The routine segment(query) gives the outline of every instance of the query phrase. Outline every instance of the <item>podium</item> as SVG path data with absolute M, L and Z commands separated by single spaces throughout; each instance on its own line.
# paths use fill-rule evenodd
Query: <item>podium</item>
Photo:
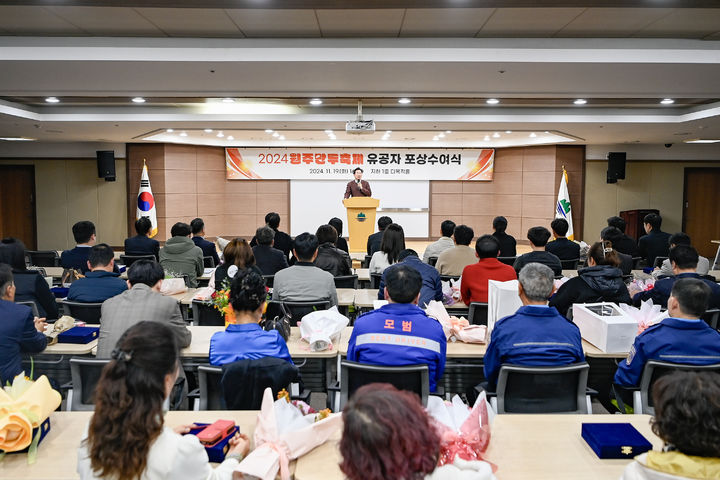
M 347 210 L 349 238 L 349 248 L 350 252 L 367 252 L 367 237 L 374 233 L 375 227 L 376 210 L 379 205 L 380 201 L 377 199 L 369 197 L 351 197 L 342 201 Z

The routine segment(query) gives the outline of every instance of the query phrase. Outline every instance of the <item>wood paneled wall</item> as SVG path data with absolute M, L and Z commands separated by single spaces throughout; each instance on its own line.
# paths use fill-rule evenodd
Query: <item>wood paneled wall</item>
M 540 146 L 497 149 L 495 154 L 494 177 L 492 182 L 468 181 L 431 181 L 430 230 L 432 238 L 440 237 L 440 224 L 445 218 L 474 228 L 476 236 L 492 232 L 492 221 L 495 216 L 502 215 L 508 219 L 508 232 L 519 241 L 527 242 L 526 233 L 529 228 L 540 225 L 548 227 L 553 218 L 563 164 L 567 170 L 576 239 L 582 239 L 583 230 L 584 146 Z

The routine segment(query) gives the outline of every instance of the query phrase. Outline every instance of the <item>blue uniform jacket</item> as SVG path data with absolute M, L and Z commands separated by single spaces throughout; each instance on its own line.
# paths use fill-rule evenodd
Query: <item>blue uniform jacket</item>
M 11 382 L 14 377 L 22 372 L 21 353 L 37 353 L 43 351 L 47 344 L 46 336 L 35 329 L 31 307 L 19 305 L 9 301 L 0 300 L 0 346 L 0 384 L 5 385 L 7 381 Z M 30 374 L 29 370 L 26 374 Z
M 447 343 L 442 327 L 438 321 L 429 317 L 417 305 L 392 303 L 360 316 L 356 321 L 349 343 L 347 355 L 348 360 L 374 365 L 397 366 L 427 364 L 429 368 L 429 383 L 430 391 L 435 391 L 437 383 L 444 373 Z
M 675 276 L 661 279 L 655 282 L 654 287 L 649 290 L 637 293 L 633 298 L 633 304 L 638 308 L 642 301 L 652 299 L 655 305 L 660 304 L 663 308 L 667 308 L 667 301 L 671 293 L 675 281 L 684 278 L 693 278 L 698 279 L 706 283 L 710 288 L 712 293 L 710 299 L 709 308 L 720 308 L 720 285 L 710 280 L 702 278 L 698 273 L 682 273 Z
M 72 283 L 69 289 L 67 300 L 72 301 L 90 303 L 102 303 L 107 299 L 115 296 L 127 290 L 127 284 L 124 280 L 120 279 L 117 273 L 99 270 L 97 271 L 88 272 L 84 278 L 79 279 Z
M 580 332 L 577 326 L 566 319 L 553 307 L 529 305 L 519 308 L 515 314 L 501 319 L 496 324 L 491 335 L 491 340 L 484 357 L 484 372 L 490 388 L 495 388 L 501 364 L 509 364 L 529 366 L 560 366 L 584 361 Z
M 220 366 L 240 360 L 253 360 L 268 357 L 276 357 L 293 363 L 287 346 L 284 340 L 276 330 L 266 331 L 257 324 L 229 324 L 225 331 L 217 332 L 212 336 L 210 343 L 209 358 L 211 364 Z
M 216 247 L 214 243 L 206 240 L 202 237 L 196 236 L 191 238 L 196 246 L 200 247 L 203 252 L 203 256 L 208 256 L 213 258 L 216 267 L 220 265 L 220 261 L 218 256 Z
M 61 266 L 66 269 L 74 269 L 79 271 L 84 274 L 90 270 L 88 266 L 88 260 L 91 247 L 89 246 L 77 246 L 72 249 L 63 251 L 61 255 Z M 114 271 L 119 272 L 117 265 L 114 266 Z
M 439 272 L 433 267 L 423 262 L 417 256 L 408 256 L 399 264 L 392 265 L 383 271 L 379 286 L 378 299 L 384 300 L 384 293 L 386 273 L 389 269 L 401 264 L 409 266 L 417 270 L 420 274 L 422 278 L 422 285 L 418 305 L 422 307 L 426 306 L 431 300 L 436 300 L 441 301 L 443 298 L 441 278 Z
M 626 386 L 638 386 L 645 364 L 649 360 L 655 360 L 682 364 L 701 365 L 720 363 L 720 333 L 714 330 L 703 320 L 691 320 L 672 318 L 665 319 L 649 328 L 636 337 L 635 341 L 626 360 L 620 363 L 613 382 Z

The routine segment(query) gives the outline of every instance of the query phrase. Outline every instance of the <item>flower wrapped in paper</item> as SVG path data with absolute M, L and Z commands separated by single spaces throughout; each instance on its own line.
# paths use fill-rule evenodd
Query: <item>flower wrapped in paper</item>
M 428 316 L 437 320 L 442 326 L 445 336 L 448 341 L 460 341 L 466 343 L 484 343 L 486 339 L 486 326 L 470 325 L 468 321 L 463 317 L 450 316 L 442 303 L 438 301 L 433 300 L 428 303 L 425 311 Z
M 625 304 L 618 304 L 618 307 L 625 313 L 638 322 L 638 335 L 651 326 L 657 324 L 665 318 L 669 318 L 669 314 L 667 311 L 663 312 L 661 310 L 661 305 L 655 305 L 651 299 L 646 301 L 642 301 L 640 308 Z
M 254 433 L 255 449 L 236 467 L 236 471 L 265 480 L 273 480 L 279 472 L 283 480 L 290 480 L 289 462 L 307 453 L 328 440 L 342 425 L 341 414 L 331 414 L 317 422 L 317 414 L 304 415 L 298 408 L 284 398 L 273 401 L 272 389 L 267 388 L 264 393 L 261 408 Z
M 61 395 L 51 387 L 47 377 L 43 375 L 35 381 L 27 379 L 22 373 L 15 378 L 10 386 L 0 389 L 0 449 L 4 452 L 18 452 L 30 447 L 28 460 L 30 464 L 34 461 L 35 451 L 39 437 L 39 433 L 33 438 L 33 429 L 38 428 L 61 403 Z
M 349 323 L 349 319 L 343 315 L 339 313 L 338 308 L 335 306 L 327 310 L 315 311 L 311 312 L 304 316 L 299 324 L 301 336 L 301 338 L 309 343 L 311 351 L 321 351 L 330 349 L 335 344 L 339 341 L 341 332 Z
M 429 414 L 434 420 L 434 425 L 441 438 L 439 465 L 452 464 L 457 456 L 464 460 L 478 460 L 485 461 L 483 455 L 489 446 L 491 431 L 492 411 L 486 400 L 486 395 L 483 391 L 477 399 L 472 409 L 463 403 L 459 396 L 455 395 L 451 402 L 447 402 L 436 396 L 429 396 L 427 409 Z M 493 471 L 497 468 L 491 464 Z

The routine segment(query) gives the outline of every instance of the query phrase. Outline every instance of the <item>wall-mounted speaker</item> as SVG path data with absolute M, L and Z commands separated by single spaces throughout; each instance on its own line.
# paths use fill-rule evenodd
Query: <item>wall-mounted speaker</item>
M 608 162 L 607 179 L 607 183 L 616 183 L 618 179 L 625 179 L 626 161 L 626 152 L 609 152 L 607 156 Z
M 114 151 L 96 151 L 98 174 L 98 178 L 102 178 L 106 181 L 115 181 L 116 177 L 115 162 Z

